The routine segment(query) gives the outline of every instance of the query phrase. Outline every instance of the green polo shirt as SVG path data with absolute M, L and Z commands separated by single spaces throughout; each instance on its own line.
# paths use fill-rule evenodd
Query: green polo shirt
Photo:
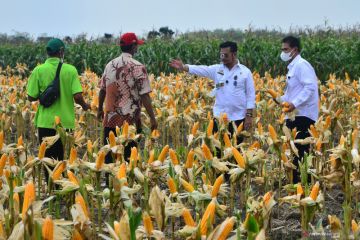
M 67 129 L 75 129 L 75 115 L 73 94 L 82 92 L 82 88 L 79 79 L 77 71 L 75 67 L 69 64 L 63 63 L 60 74 L 60 98 L 53 103 L 49 108 L 45 108 L 41 105 L 39 105 L 34 121 L 36 127 L 43 128 L 54 128 L 54 120 L 55 116 L 59 116 L 63 127 Z M 56 70 L 60 60 L 59 58 L 48 58 L 45 63 L 38 66 L 33 70 L 28 80 L 27 89 L 27 94 L 34 98 L 38 98 L 40 93 L 44 91 L 47 87 L 55 78 Z

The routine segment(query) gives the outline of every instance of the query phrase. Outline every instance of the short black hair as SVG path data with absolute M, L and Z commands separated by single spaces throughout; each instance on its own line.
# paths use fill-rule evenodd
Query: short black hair
M 228 41 L 224 42 L 220 44 L 220 49 L 223 48 L 227 48 L 229 47 L 231 52 L 233 53 L 237 53 L 237 49 L 238 50 L 236 42 Z
M 55 52 L 48 49 L 47 48 L 47 53 L 49 57 L 55 57 L 59 55 L 60 51 L 55 51 Z
M 129 44 L 131 45 L 126 45 L 120 46 L 122 52 L 129 53 L 132 49 L 134 45 L 135 44 Z
M 287 43 L 292 48 L 297 47 L 298 51 L 302 50 L 301 49 L 301 46 L 300 39 L 296 37 L 292 36 L 287 36 L 282 39 L 282 43 Z

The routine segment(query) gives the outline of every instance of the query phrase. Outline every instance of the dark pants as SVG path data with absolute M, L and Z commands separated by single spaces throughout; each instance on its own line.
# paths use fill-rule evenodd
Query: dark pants
M 131 141 L 125 146 L 124 151 L 124 157 L 125 161 L 127 161 L 131 154 L 131 148 L 133 147 L 137 147 L 137 143 L 135 141 Z M 104 133 L 103 144 L 105 145 L 107 144 L 110 131 L 113 131 L 116 137 L 116 130 L 115 128 L 111 128 L 105 127 L 104 129 Z M 113 159 L 111 153 L 106 154 L 105 163 L 112 163 L 113 161 Z M 141 132 L 141 129 L 136 131 L 139 132 L 137 133 Z
M 286 126 L 291 130 L 295 129 L 296 127 L 298 133 L 296 137 L 296 139 L 304 139 L 311 136 L 310 135 L 309 131 L 311 124 L 312 126 L 315 122 L 309 118 L 302 116 L 297 116 L 294 121 L 289 120 L 286 120 Z M 299 161 L 303 159 L 305 153 L 309 154 L 310 145 L 307 145 L 295 144 L 296 148 L 298 149 L 299 157 L 295 156 L 293 162 L 297 169 L 293 171 L 293 179 L 294 183 L 297 183 L 301 181 L 300 175 L 299 162 Z
M 63 160 L 64 156 L 64 150 L 63 145 L 60 139 L 58 139 L 52 146 L 46 149 L 45 153 L 45 157 L 52 158 L 56 160 Z M 41 144 L 44 137 L 48 137 L 55 136 L 57 133 L 55 129 L 43 128 L 38 128 L 38 135 L 39 143 Z M 48 172 L 45 168 L 45 177 L 47 182 L 48 182 L 49 176 Z M 52 171 L 53 168 L 49 166 L 49 167 Z

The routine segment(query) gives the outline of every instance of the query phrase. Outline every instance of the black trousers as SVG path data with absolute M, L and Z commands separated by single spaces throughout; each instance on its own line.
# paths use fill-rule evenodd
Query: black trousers
M 137 143 L 135 141 L 131 141 L 125 146 L 124 151 L 124 157 L 125 161 L 127 161 L 131 154 L 131 148 L 133 147 L 137 147 Z M 104 129 L 104 133 L 103 144 L 105 145 L 107 144 L 110 131 L 113 131 L 116 137 L 116 130 L 115 128 L 111 128 L 105 127 Z M 105 163 L 112 163 L 113 161 L 113 159 L 111 153 L 108 153 L 105 158 Z M 137 130 L 137 133 L 141 132 L 141 128 L 140 130 Z
M 301 116 L 297 116 L 294 121 L 292 121 L 288 119 L 286 121 L 286 125 L 291 131 L 295 128 L 297 129 L 298 133 L 296 137 L 296 139 L 304 139 L 311 136 L 308 130 L 309 130 L 311 125 L 312 125 L 316 122 L 307 117 Z M 295 170 L 293 170 L 293 179 L 294 183 L 297 183 L 301 181 L 299 167 L 299 161 L 303 159 L 305 153 L 309 154 L 310 145 L 305 145 L 295 144 L 296 148 L 298 149 L 299 157 L 295 156 L 294 159 L 294 165 L 298 168 Z
M 64 150 L 63 145 L 60 139 L 58 139 L 52 146 L 46 149 L 45 153 L 45 157 L 52 158 L 56 160 L 63 160 L 64 158 Z M 48 137 L 55 136 L 57 132 L 56 131 L 55 129 L 43 128 L 38 128 L 38 136 L 39 144 L 41 144 L 43 140 L 43 138 Z M 48 182 L 49 176 L 48 172 L 45 168 L 45 177 L 47 182 Z M 50 169 L 54 169 L 52 168 L 49 166 Z

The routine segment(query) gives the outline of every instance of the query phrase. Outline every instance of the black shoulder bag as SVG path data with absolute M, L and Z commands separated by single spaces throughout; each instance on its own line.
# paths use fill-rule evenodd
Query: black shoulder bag
M 39 100 L 41 105 L 46 108 L 51 106 L 60 96 L 60 71 L 62 66 L 62 62 L 61 61 L 58 65 L 55 77 L 54 79 L 46 89 L 41 93 L 40 92 Z

